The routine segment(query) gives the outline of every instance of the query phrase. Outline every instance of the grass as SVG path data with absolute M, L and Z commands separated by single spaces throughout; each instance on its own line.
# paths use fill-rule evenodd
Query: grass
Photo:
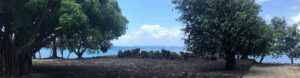
M 36 59 L 32 59 L 32 63 L 43 63 L 47 61 L 48 60 Z

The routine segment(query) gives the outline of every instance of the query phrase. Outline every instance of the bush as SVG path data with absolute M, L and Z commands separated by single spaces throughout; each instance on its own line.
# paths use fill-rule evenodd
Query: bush
M 149 51 L 151 52 L 148 52 L 149 57 L 147 57 L 153 59 L 154 57 L 154 51 Z
M 194 56 L 194 54 L 192 53 L 182 52 L 181 50 L 180 55 L 184 58 L 182 59 L 186 60 L 190 58 L 193 58 Z
M 124 53 L 124 57 L 130 57 L 131 56 L 131 52 L 129 50 L 125 50 Z
M 145 51 L 141 51 L 141 53 L 140 57 L 143 58 L 149 58 L 149 53 Z
M 143 58 L 158 59 L 172 59 L 170 60 L 178 59 L 182 59 L 182 58 L 186 60 L 189 58 L 193 58 L 195 56 L 191 53 L 184 52 L 180 52 L 180 55 L 175 52 L 172 52 L 168 50 L 162 49 L 160 50 L 162 51 L 140 51 L 140 48 L 135 48 L 137 49 L 125 50 L 124 52 L 120 51 L 118 53 L 118 57 L 123 58 L 123 57 L 132 58 Z
M 136 58 L 140 56 L 140 48 L 135 48 L 137 49 L 131 49 L 131 53 L 132 55 L 130 56 Z
M 170 55 L 170 58 L 168 59 L 174 60 L 175 59 L 179 59 L 179 57 L 177 53 L 176 52 L 172 52 Z
M 153 55 L 154 59 L 162 59 L 162 56 L 160 52 L 159 51 L 155 51 L 154 53 L 154 57 Z
M 121 51 L 123 50 L 119 50 L 118 53 L 118 57 L 121 58 L 125 57 L 123 52 Z
M 171 51 L 170 51 L 163 49 L 162 48 L 161 53 L 163 58 L 165 59 L 169 59 L 171 54 Z

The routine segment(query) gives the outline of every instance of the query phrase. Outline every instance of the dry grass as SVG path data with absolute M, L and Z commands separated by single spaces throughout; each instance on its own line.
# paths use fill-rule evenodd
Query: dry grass
M 250 61 L 238 61 L 238 68 L 235 70 L 224 70 L 224 61 L 218 61 L 196 60 L 165 60 L 145 59 L 141 59 L 119 58 L 96 58 L 98 59 L 93 59 L 71 60 L 37 60 L 33 65 L 33 75 L 29 76 L 25 76 L 22 78 L 239 78 L 243 76 L 248 70 L 252 64 Z

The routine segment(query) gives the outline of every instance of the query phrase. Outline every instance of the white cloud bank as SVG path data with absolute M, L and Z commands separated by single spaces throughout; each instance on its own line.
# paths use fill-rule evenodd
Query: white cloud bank
M 295 23 L 300 23 L 300 13 L 297 14 L 299 15 L 294 16 L 291 18 L 294 24 Z
M 271 0 L 256 0 L 254 1 L 258 4 L 262 4 Z
M 180 27 L 179 26 L 169 27 L 163 27 L 158 24 L 152 25 L 144 24 L 146 25 L 142 25 L 137 31 L 130 31 L 125 34 L 126 35 L 121 36 L 118 40 L 114 40 L 113 43 L 116 46 L 183 46 L 183 42 L 182 37 L 183 39 L 183 34 Z

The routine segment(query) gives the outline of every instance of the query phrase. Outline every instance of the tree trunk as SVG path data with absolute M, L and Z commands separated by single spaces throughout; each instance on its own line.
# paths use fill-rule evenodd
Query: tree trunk
M 3 73 L 3 63 L 4 65 L 3 60 L 3 56 L 4 58 L 3 54 L 2 47 L 0 43 L 0 75 L 4 74 Z
M 70 51 L 67 57 L 68 60 L 70 58 L 68 57 L 72 54 L 71 53 Z
M 83 57 L 82 58 L 83 53 L 74 53 L 76 54 L 78 59 L 82 59 Z
M 52 55 L 53 56 L 49 57 L 55 59 L 58 58 L 57 53 L 57 48 L 58 47 L 54 46 L 52 48 Z
M 1 65 L 2 63 L 2 70 L 3 68 L 2 73 L 4 73 L 6 75 L 19 75 L 19 63 L 17 57 L 18 59 L 16 51 L 12 51 L 12 50 L 8 48 L 6 51 L 2 51 L 3 53 L 3 59 L 0 61 L 2 61 Z
M 21 53 L 23 54 L 19 55 L 19 62 L 20 60 L 19 66 L 20 70 L 20 74 L 29 74 L 32 70 L 32 59 L 31 58 L 32 54 L 27 54 Z
M 235 55 L 237 56 L 237 59 L 242 59 L 241 55 L 239 54 Z
M 78 59 L 82 59 L 83 57 L 82 56 L 83 54 L 86 50 L 86 48 L 82 48 L 81 46 L 79 47 L 78 47 L 76 52 L 74 52 L 78 57 Z
M 262 62 L 265 57 L 265 54 L 263 54 L 259 62 L 259 63 L 263 63 Z
M 1 55 L 3 56 L 0 61 L 1 62 L 0 65 L 0 67 L 1 65 L 0 70 L 1 68 L 0 73 L 7 75 L 12 75 L 16 76 L 25 74 L 29 74 L 30 73 L 32 68 L 31 69 L 32 63 L 32 54 L 28 54 L 27 52 L 27 54 L 24 52 L 17 52 L 17 50 L 11 47 L 5 47 L 8 49 L 4 50 L 1 50 Z
M 293 58 L 290 58 L 291 62 L 291 64 L 294 64 Z
M 39 59 L 41 59 L 41 55 L 40 51 L 38 51 L 39 55 Z
M 31 58 L 36 59 L 36 55 L 35 54 L 31 56 L 33 57 Z
M 248 53 L 242 53 L 241 59 L 246 60 L 248 59 Z
M 65 58 L 64 57 L 63 55 L 65 54 L 63 54 L 64 50 L 65 49 L 60 49 L 61 51 L 61 58 Z
M 230 70 L 231 70 L 235 69 L 236 65 L 235 54 L 235 52 L 230 51 L 226 51 L 226 62 L 225 69 Z

